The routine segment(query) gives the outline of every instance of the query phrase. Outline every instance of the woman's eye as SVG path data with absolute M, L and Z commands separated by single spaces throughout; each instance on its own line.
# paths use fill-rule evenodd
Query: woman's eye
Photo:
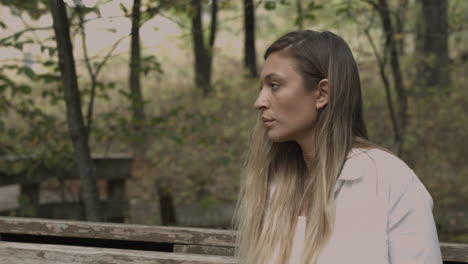
M 271 83 L 270 85 L 273 90 L 276 90 L 280 88 L 280 85 L 275 83 Z

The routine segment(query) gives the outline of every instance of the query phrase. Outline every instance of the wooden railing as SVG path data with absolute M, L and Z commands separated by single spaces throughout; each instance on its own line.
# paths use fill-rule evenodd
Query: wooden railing
M 72 263 L 111 263 L 115 264 L 130 263 L 144 264 L 149 263 L 185 263 L 189 264 L 214 263 L 223 264 L 236 262 L 234 258 L 235 231 L 214 229 L 152 226 L 139 225 L 41 219 L 8 217 L 0 217 L 0 263 Z M 468 263 L 468 244 L 446 243 L 440 243 L 444 263 Z
M 26 196 L 37 217 L 53 219 L 84 219 L 81 206 L 78 202 L 63 201 L 44 204 L 39 204 L 40 190 L 40 185 L 52 177 L 58 177 L 62 180 L 80 180 L 75 168 L 66 169 L 60 168 L 50 168 L 38 162 L 35 166 L 33 174 L 27 172 L 26 169 L 17 171 L 13 173 L 0 172 L 0 186 L 20 184 L 20 195 Z M 128 212 L 128 202 L 126 197 L 125 184 L 127 180 L 131 175 L 131 168 L 132 158 L 126 154 L 99 155 L 95 154 L 91 156 L 96 169 L 95 174 L 96 180 L 105 180 L 107 184 L 108 195 L 106 200 L 101 200 L 101 206 L 105 220 L 115 222 L 123 222 Z M 28 168 L 28 164 L 35 161 L 35 157 L 19 157 L 15 156 L 8 157 L 2 156 L 0 160 L 4 165 L 8 163 L 11 166 Z M 1 212 L 2 215 L 10 215 L 10 210 L 6 212 Z M 18 211 L 19 208 L 13 211 Z

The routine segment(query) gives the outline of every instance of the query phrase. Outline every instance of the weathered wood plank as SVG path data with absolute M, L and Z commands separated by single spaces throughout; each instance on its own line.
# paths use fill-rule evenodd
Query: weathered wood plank
M 7 242 L 6 242 L 0 242 L 0 263 L 42 264 L 61 264 L 65 263 L 70 264 L 128 264 L 132 263 L 139 264 L 232 264 L 236 263 L 234 258 L 230 257 L 216 256 L 208 256 L 192 254 L 173 253 L 146 251 L 119 249 L 114 249 L 87 247 L 69 246 Z
M 179 253 L 201 254 L 206 255 L 228 256 L 234 256 L 234 248 L 232 247 L 223 247 L 211 246 L 189 245 L 180 245 L 176 244 L 175 246 L 174 244 L 174 252 Z
M 0 242 L 0 263 L 15 263 L 32 264 L 45 263 L 50 264 L 73 263 L 113 263 L 117 264 L 124 263 L 139 263 L 143 264 L 150 263 L 162 263 L 166 264 L 173 263 L 236 263 L 233 257 L 214 256 L 206 256 L 194 254 L 171 253 L 133 250 L 119 249 L 111 249 L 87 247 L 52 245 L 8 242 Z M 444 261 L 450 261 L 468 263 L 467 252 L 468 244 L 441 243 Z
M 440 243 L 442 255 L 444 261 L 451 261 L 455 262 L 468 263 L 468 244 L 456 243 L 447 243 L 444 242 Z
M 214 254 L 232 256 L 236 231 L 228 230 L 197 228 L 169 227 L 124 224 L 100 223 L 77 221 L 72 221 L 41 219 L 28 218 L 0 217 L 0 233 L 11 234 L 21 234 L 72 237 L 121 240 L 126 241 L 137 241 L 163 243 L 169 243 L 174 244 L 174 251 L 178 252 L 208 254 L 215 255 Z M 452 243 L 448 243 L 440 242 L 444 262 L 449 261 L 464 263 L 468 263 L 468 244 Z
M 79 221 L 55 220 L 32 218 L 0 217 L 0 233 L 15 234 L 43 235 L 50 236 L 76 237 L 87 238 L 108 239 L 134 241 L 154 242 L 178 244 L 233 247 L 235 242 L 235 232 L 233 231 L 202 228 L 192 228 L 161 226 L 152 226 L 128 224 L 103 223 Z

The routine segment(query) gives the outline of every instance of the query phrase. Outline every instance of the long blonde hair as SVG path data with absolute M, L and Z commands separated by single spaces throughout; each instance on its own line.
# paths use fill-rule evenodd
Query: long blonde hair
M 304 30 L 288 33 L 277 40 L 267 49 L 264 56 L 265 60 L 272 52 L 284 51 L 296 61 L 297 70 L 301 73 L 306 89 L 313 89 L 322 78 L 329 78 L 329 103 L 320 110 L 315 128 L 315 159 L 312 165 L 306 166 L 301 148 L 295 141 L 279 142 L 270 142 L 259 115 L 252 131 L 250 139 L 250 147 L 242 175 L 239 198 L 234 215 L 234 225 L 238 230 L 236 254 L 240 264 L 267 264 L 274 254 L 275 246 L 279 248 L 278 263 L 286 263 L 290 256 L 295 227 L 298 216 L 305 214 L 307 218 L 304 246 L 301 260 L 301 264 L 313 264 L 326 244 L 332 233 L 335 214 L 334 199 L 334 187 L 351 147 L 367 148 L 380 147 L 368 141 L 367 131 L 363 120 L 361 92 L 358 69 L 350 49 L 343 39 L 330 32 L 319 32 Z M 269 201 L 269 187 L 274 182 L 276 189 Z M 269 206 L 268 217 L 265 217 L 267 202 Z

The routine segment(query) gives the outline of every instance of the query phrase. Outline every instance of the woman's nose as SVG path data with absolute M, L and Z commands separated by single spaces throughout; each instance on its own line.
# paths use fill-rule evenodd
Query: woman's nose
M 268 106 L 268 102 L 266 96 L 265 97 L 264 93 L 260 92 L 254 104 L 254 106 L 257 110 L 261 110 L 267 108 Z

